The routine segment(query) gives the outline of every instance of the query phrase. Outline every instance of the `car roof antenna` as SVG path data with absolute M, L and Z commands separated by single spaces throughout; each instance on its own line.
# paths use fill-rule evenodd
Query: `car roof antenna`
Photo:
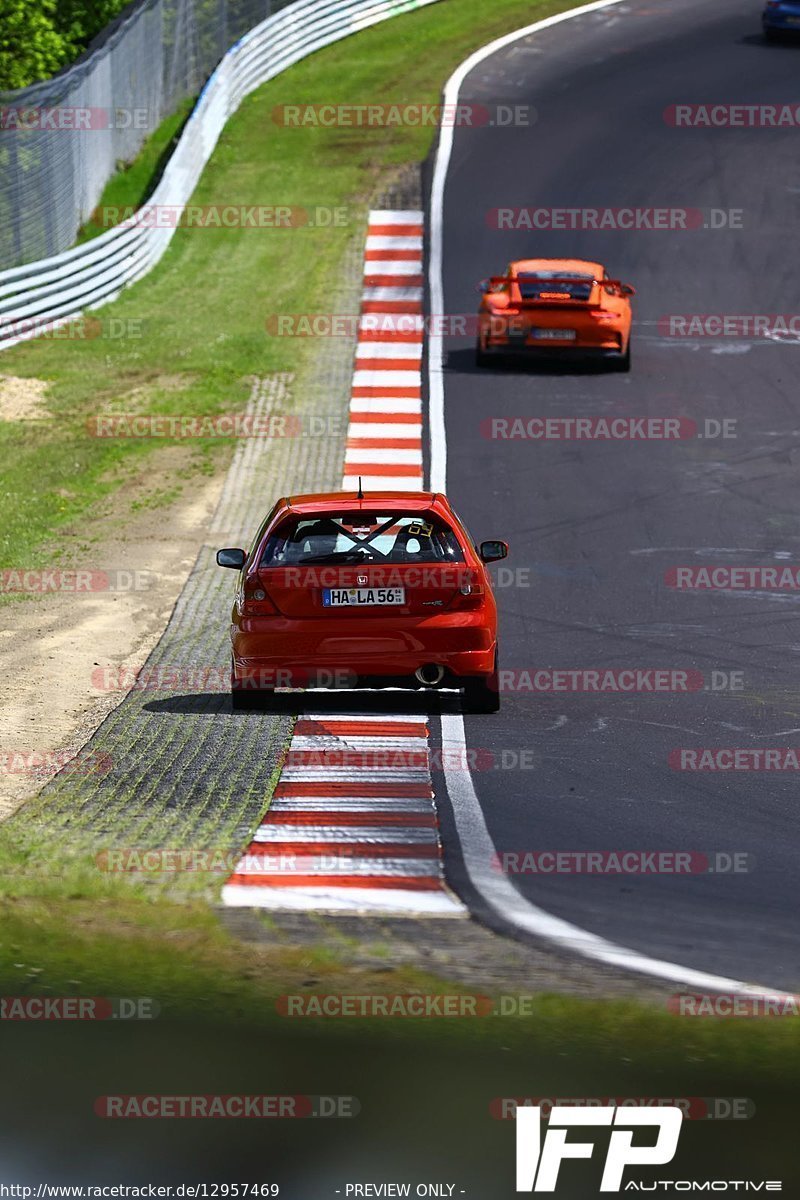
M 365 497 L 362 488 L 362 478 L 360 475 L 357 480 L 359 480 L 358 487 L 357 499 L 362 501 Z

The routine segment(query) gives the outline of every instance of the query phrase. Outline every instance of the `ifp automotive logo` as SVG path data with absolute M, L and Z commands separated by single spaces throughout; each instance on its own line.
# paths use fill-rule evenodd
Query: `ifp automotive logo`
M 622 1191 L 625 1167 L 664 1165 L 672 1161 L 677 1150 L 683 1116 L 682 1110 L 676 1106 L 666 1106 L 651 1110 L 607 1106 L 588 1108 L 552 1106 L 546 1134 L 542 1139 L 541 1112 L 539 1107 L 517 1109 L 517 1167 L 516 1190 L 522 1192 L 555 1193 L 561 1162 L 566 1159 L 587 1159 L 593 1157 L 594 1145 L 590 1142 L 567 1142 L 567 1131 L 574 1127 L 614 1127 L 611 1133 L 599 1190 L 606 1193 Z M 655 1144 L 633 1146 L 634 1130 L 648 1126 L 656 1127 L 658 1132 Z
M 656 1109 L 613 1105 L 582 1107 L 561 1104 L 550 1107 L 546 1134 L 542 1138 L 542 1122 L 545 1111 L 542 1106 L 516 1107 L 516 1192 L 555 1193 L 562 1162 L 567 1159 L 592 1159 L 595 1147 L 591 1141 L 567 1141 L 568 1131 L 575 1127 L 611 1127 L 599 1191 L 603 1193 L 654 1191 L 675 1192 L 781 1192 L 783 1188 L 780 1180 L 711 1180 L 663 1179 L 645 1183 L 632 1179 L 624 1180 L 625 1168 L 659 1166 L 671 1163 L 677 1151 L 684 1112 L 678 1105 L 659 1105 Z M 657 1129 L 655 1142 L 651 1133 L 640 1139 L 636 1133 L 648 1127 Z

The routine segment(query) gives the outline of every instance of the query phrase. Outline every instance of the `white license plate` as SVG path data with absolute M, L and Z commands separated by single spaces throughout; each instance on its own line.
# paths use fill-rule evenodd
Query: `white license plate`
M 577 336 L 577 331 L 570 329 L 548 329 L 539 328 L 531 330 L 532 336 L 538 340 L 575 340 Z
M 386 588 L 333 588 L 323 589 L 323 606 L 327 607 L 348 606 L 367 606 L 402 605 L 406 604 L 405 595 L 405 589 L 400 587 Z

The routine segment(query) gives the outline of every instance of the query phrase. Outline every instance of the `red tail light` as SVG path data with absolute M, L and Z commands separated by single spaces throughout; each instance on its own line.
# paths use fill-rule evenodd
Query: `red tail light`
M 257 581 L 253 582 L 249 581 L 245 584 L 239 603 L 240 613 L 245 616 L 278 615 L 278 610 L 270 598 L 262 584 Z
M 480 608 L 484 602 L 486 590 L 482 583 L 465 580 L 460 586 L 453 598 L 449 607 L 461 610 L 466 610 Z

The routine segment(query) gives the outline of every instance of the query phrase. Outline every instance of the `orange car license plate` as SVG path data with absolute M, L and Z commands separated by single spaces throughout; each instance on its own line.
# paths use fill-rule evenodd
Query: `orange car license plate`
M 575 340 L 577 336 L 577 331 L 572 329 L 552 329 L 536 328 L 531 330 L 532 336 L 538 340 Z

